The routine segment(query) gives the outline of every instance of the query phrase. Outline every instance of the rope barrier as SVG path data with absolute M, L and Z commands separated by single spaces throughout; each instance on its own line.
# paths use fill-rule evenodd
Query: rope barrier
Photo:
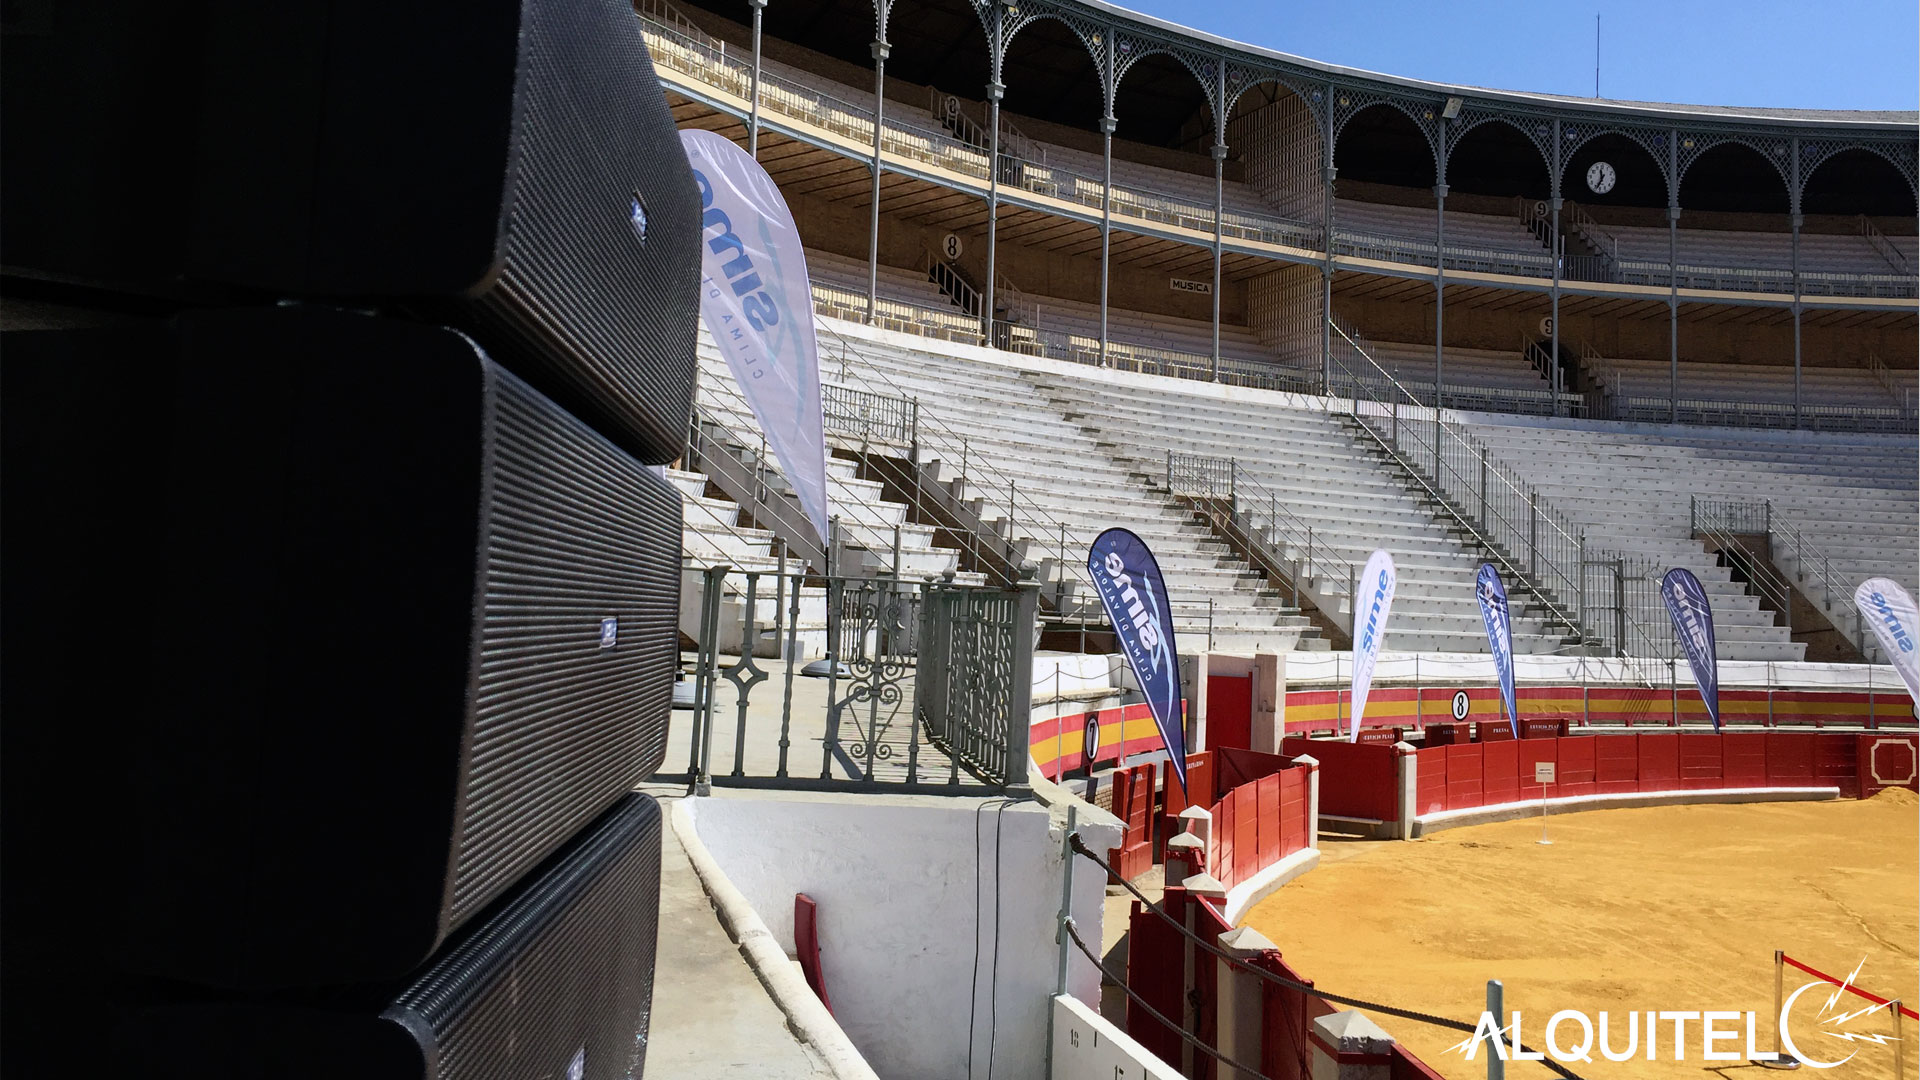
M 1891 1001 L 1866 991 L 1848 982 L 1813 968 L 1782 953 L 1781 960 L 1787 964 L 1829 984 L 1841 987 L 1847 991 L 1882 1006 L 1891 1005 Z M 1899 1011 L 1905 1016 L 1920 1020 L 1920 1015 L 1913 1010 L 1902 1005 Z
M 1187 930 L 1181 923 L 1115 871 L 1108 862 L 1087 847 L 1083 838 L 1076 832 L 1069 837 L 1069 847 L 1101 868 L 1158 917 L 1202 949 L 1229 964 L 1283 987 L 1314 995 L 1330 1002 L 1452 1030 L 1473 1033 L 1478 1029 L 1475 1024 L 1333 993 L 1248 963 Z M 1567 1080 L 1584 1079 L 1550 1058 L 1544 1057 L 1539 1062 L 1546 1068 Z M 1532 1052 L 1516 1040 L 1513 1047 L 1513 1052 Z
M 1117 977 L 1082 940 L 1073 921 L 1068 919 L 1064 927 L 1074 943 L 1095 965 L 1106 979 L 1121 988 L 1129 998 L 1151 1017 L 1179 1036 L 1182 1040 L 1225 1065 L 1257 1080 L 1273 1080 L 1268 1077 L 1222 1053 L 1186 1031 L 1150 1005 L 1121 978 Z

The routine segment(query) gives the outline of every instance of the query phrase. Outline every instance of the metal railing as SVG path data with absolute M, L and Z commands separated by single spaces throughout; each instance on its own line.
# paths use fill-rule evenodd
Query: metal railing
M 1817 534 L 1793 516 L 1774 507 L 1769 500 L 1764 503 L 1770 549 L 1775 565 L 1790 574 L 1803 596 L 1820 607 L 1835 630 L 1852 642 L 1863 657 L 1872 662 L 1886 662 L 1854 601 L 1854 591 L 1858 583 L 1835 571 L 1830 554 L 1819 545 Z
M 823 424 L 827 431 L 859 439 L 864 443 L 882 443 L 910 452 L 918 445 L 919 403 L 917 398 L 903 398 L 824 382 L 821 387 Z
M 1712 499 L 1689 496 L 1690 534 L 1711 544 L 1721 562 L 1730 569 L 1735 579 L 1744 583 L 1749 594 L 1758 597 L 1763 606 L 1791 623 L 1793 587 L 1771 560 L 1771 503 Z M 1747 546 L 1747 538 L 1757 538 L 1763 549 L 1756 552 Z
M 1862 214 L 1857 216 L 1857 223 L 1861 234 L 1881 257 L 1886 260 L 1890 267 L 1901 274 L 1911 276 L 1913 269 L 1904 253 L 1888 239 L 1882 231 L 1866 215 Z
M 1441 410 L 1430 407 L 1379 364 L 1357 332 L 1330 317 L 1332 349 L 1328 359 L 1349 392 L 1339 398 L 1360 428 L 1392 457 L 1433 502 L 1454 518 L 1469 538 L 1534 596 L 1550 620 L 1587 636 L 1596 634 L 1616 649 L 1585 592 L 1586 540 L 1581 528 L 1476 439 L 1445 420 Z
M 845 790 L 902 790 L 961 795 L 1024 789 L 1031 708 L 1035 589 L 968 586 L 945 581 L 738 570 L 721 565 L 700 569 L 686 773 L 656 775 L 655 779 L 684 781 L 702 792 L 714 785 Z M 825 660 L 808 663 L 823 648 Z
M 1338 556 L 1325 534 L 1317 536 L 1313 525 L 1293 512 L 1286 504 L 1286 500 L 1249 472 L 1236 458 L 1192 454 L 1167 449 L 1166 454 L 1166 486 L 1172 496 L 1225 502 L 1233 519 L 1251 539 L 1262 547 L 1266 565 L 1286 568 L 1296 608 L 1302 591 L 1329 597 L 1349 595 L 1359 573 L 1356 563 Z

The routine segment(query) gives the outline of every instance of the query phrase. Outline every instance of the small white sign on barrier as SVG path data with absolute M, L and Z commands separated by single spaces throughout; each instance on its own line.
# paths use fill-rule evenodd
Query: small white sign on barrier
M 1556 783 L 1556 764 L 1552 762 L 1535 762 L 1534 771 L 1534 782 L 1541 785 Z

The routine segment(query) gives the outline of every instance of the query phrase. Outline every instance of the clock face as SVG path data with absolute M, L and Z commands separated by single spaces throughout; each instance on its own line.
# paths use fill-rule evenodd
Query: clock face
M 1600 161 L 1590 166 L 1586 174 L 1587 186 L 1596 194 L 1605 194 L 1612 190 L 1615 185 L 1617 177 L 1614 169 L 1608 162 Z

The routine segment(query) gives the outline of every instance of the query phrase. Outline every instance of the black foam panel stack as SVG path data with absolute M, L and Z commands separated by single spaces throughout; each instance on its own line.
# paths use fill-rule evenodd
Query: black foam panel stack
M 675 458 L 690 412 L 698 266 L 698 198 L 630 6 L 598 0 L 438 3 L 78 0 L 14 6 L 0 31 L 0 271 L 0 934 L 0 1054 L 23 1075 L 89 1061 L 137 1076 L 634 1077 L 644 1068 L 658 900 L 660 811 L 633 787 L 662 759 L 678 648 L 680 497 L 651 467 Z

